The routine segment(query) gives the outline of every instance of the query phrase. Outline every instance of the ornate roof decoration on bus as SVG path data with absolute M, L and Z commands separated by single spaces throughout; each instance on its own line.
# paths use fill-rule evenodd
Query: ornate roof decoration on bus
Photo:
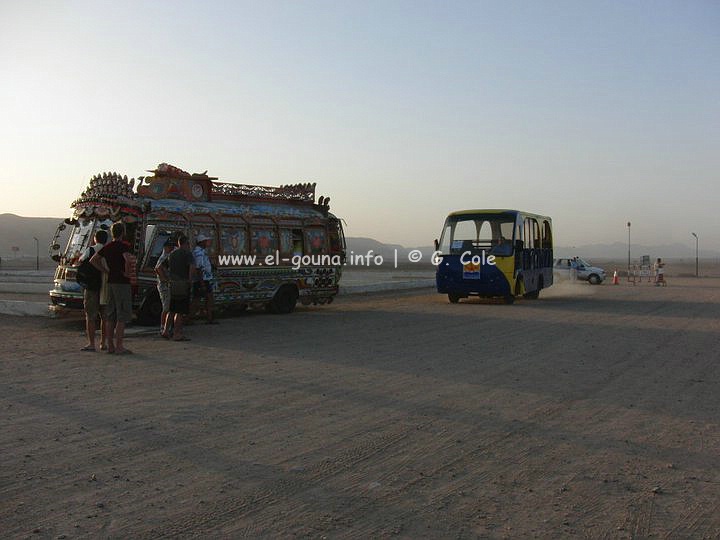
M 315 204 L 315 183 L 301 183 L 288 185 L 274 186 L 266 186 L 217 182 L 217 177 L 209 177 L 206 171 L 202 173 L 190 173 L 167 163 L 163 163 L 153 170 L 148 170 L 154 176 L 144 177 L 139 177 L 140 182 L 137 189 L 138 195 L 154 199 L 178 199 L 192 202 L 245 201 L 250 200 Z M 321 210 L 327 211 L 329 199 L 321 198 L 318 204 Z
M 137 214 L 141 212 L 142 202 L 138 200 L 133 190 L 135 184 L 135 180 L 114 172 L 105 172 L 92 177 L 87 188 L 82 192 L 81 196 L 72 203 L 71 207 L 75 208 L 77 216 L 83 216 L 97 215 L 101 217 L 114 217 L 122 211 Z
M 217 178 L 208 176 L 206 171 L 202 173 L 189 173 L 169 164 L 163 163 L 151 171 L 154 176 L 137 178 L 139 182 L 114 172 L 94 175 L 80 197 L 72 203 L 77 218 L 123 219 L 128 221 L 158 206 L 163 201 L 176 201 L 181 204 L 175 211 L 192 211 L 193 205 L 200 204 L 196 211 L 209 212 L 216 210 L 231 214 L 255 213 L 257 204 L 263 205 L 262 212 L 267 214 L 290 215 L 309 217 L 314 210 L 328 216 L 330 198 L 321 196 L 315 201 L 315 183 L 304 183 L 276 186 L 266 186 L 217 182 Z M 290 203 L 275 207 L 273 203 Z M 203 207 L 203 203 L 213 205 Z
M 214 199 L 223 199 L 246 198 L 270 200 L 293 201 L 313 203 L 315 199 L 315 183 L 301 183 L 289 185 L 282 185 L 278 187 L 214 182 L 211 193 Z

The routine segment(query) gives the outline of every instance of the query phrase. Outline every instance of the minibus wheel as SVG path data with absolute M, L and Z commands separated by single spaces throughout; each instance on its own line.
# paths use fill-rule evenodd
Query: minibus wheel
M 458 303 L 461 297 L 461 296 L 455 293 L 448 293 L 448 298 L 450 303 Z
M 295 287 L 291 285 L 282 285 L 268 305 L 269 311 L 276 314 L 286 314 L 294 311 L 298 297 L 298 293 Z

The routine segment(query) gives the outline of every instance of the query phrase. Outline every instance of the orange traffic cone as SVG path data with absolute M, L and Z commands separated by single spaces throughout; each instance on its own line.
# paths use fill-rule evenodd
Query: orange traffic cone
M 617 269 L 615 269 L 613 274 L 613 278 L 612 281 L 613 285 L 619 285 L 619 279 Z

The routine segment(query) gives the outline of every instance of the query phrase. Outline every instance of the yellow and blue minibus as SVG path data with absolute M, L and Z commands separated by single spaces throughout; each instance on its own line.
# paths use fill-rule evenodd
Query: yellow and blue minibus
M 503 298 L 506 303 L 512 303 L 518 295 L 528 299 L 537 299 L 540 291 L 553 284 L 553 252 L 552 221 L 549 217 L 518 210 L 481 209 L 451 212 L 446 219 L 440 239 L 435 241 L 437 270 L 436 281 L 438 293 L 447 294 L 450 302 L 457 303 L 460 299 L 472 296 Z

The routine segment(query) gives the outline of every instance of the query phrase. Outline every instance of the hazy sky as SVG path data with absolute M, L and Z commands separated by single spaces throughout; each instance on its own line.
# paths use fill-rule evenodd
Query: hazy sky
M 319 195 L 330 195 L 332 211 L 347 221 L 346 234 L 412 245 L 427 245 L 438 235 L 447 212 L 464 208 L 519 208 L 553 216 L 559 245 L 627 241 L 627 220 L 633 221 L 633 238 L 644 243 L 694 242 L 689 232 L 696 231 L 707 249 L 720 249 L 720 3 L 692 1 L 440 2 L 405 1 L 251 2 L 45 2 L 1 0 L 0 11 L 0 211 L 29 216 L 64 216 L 93 173 L 113 170 L 135 178 L 164 160 L 194 173 L 206 170 L 226 181 L 267 184 L 317 181 Z

